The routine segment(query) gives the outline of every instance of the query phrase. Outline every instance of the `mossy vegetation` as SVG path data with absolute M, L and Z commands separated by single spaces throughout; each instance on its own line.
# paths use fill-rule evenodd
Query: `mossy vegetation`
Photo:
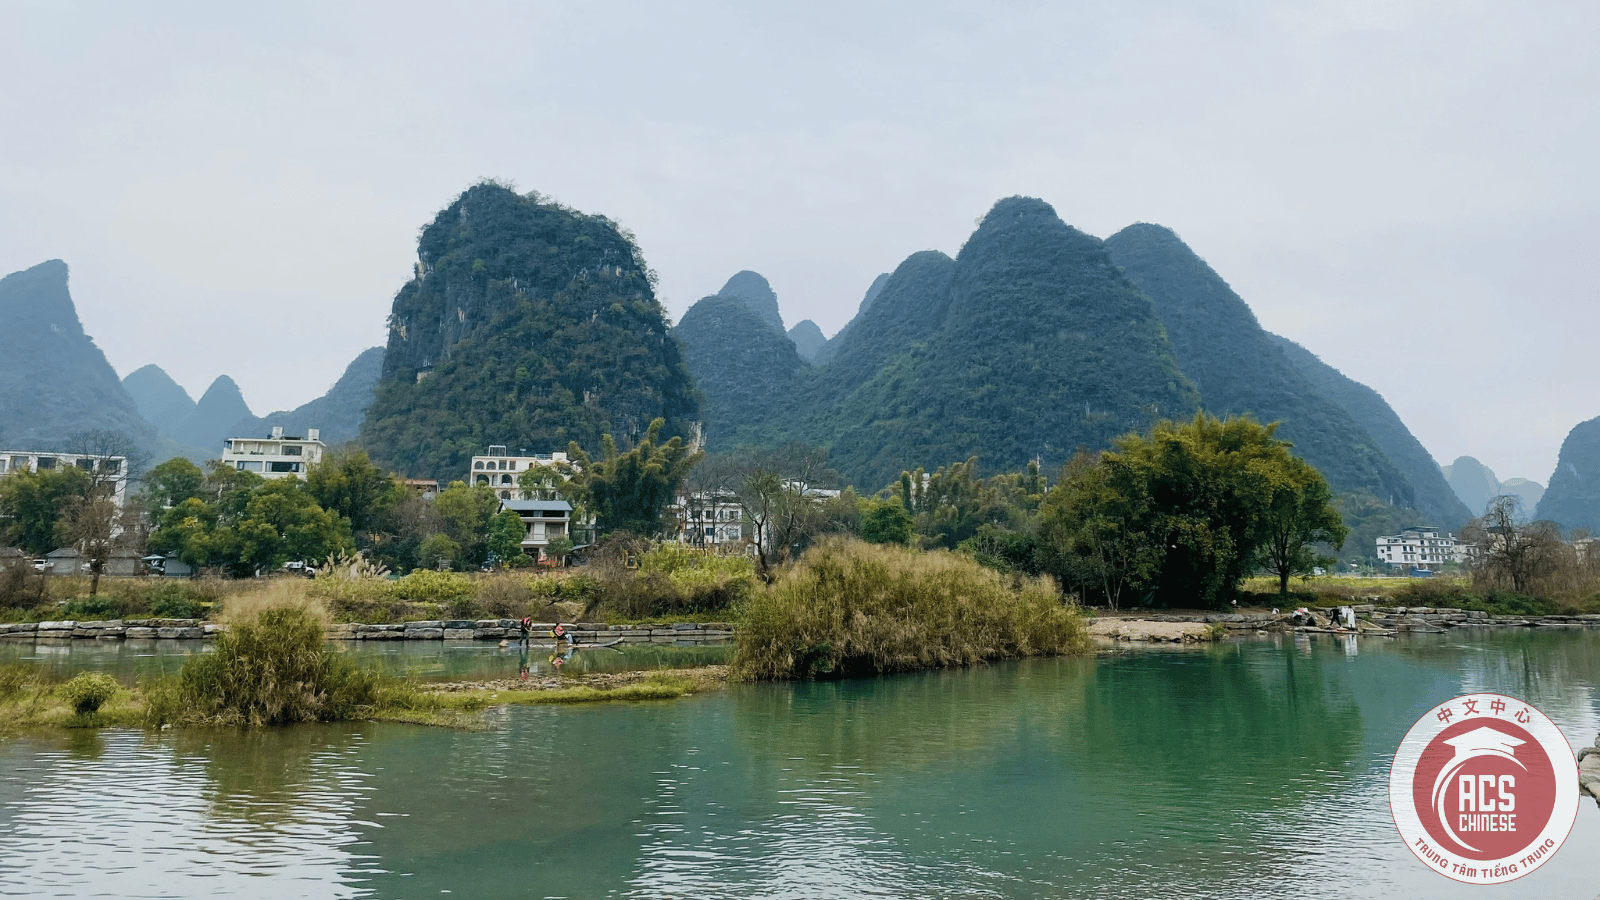
M 857 676 L 978 663 L 1001 658 L 1086 652 L 1089 644 L 1082 616 L 1047 579 L 1006 577 L 958 554 L 943 552 L 920 553 L 904 548 L 834 538 L 821 544 L 781 574 L 773 586 L 753 596 L 739 622 L 731 675 L 744 680 Z

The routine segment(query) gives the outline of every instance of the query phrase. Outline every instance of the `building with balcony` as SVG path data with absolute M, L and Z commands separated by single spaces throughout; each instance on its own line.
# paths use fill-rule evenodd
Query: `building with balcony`
M 509 454 L 506 445 L 490 445 L 486 454 L 472 457 L 466 483 L 470 485 L 486 485 L 494 489 L 501 500 L 526 500 L 535 499 L 527 492 L 520 489 L 519 477 L 530 469 L 554 467 L 560 468 L 571 465 L 566 452 L 555 452 L 548 454 L 527 454 L 525 450 L 515 454 Z
M 225 440 L 221 463 L 238 470 L 253 472 L 267 478 L 305 477 L 310 467 L 320 463 L 327 448 L 319 438 L 319 429 L 308 429 L 304 437 L 284 435 L 282 426 L 274 426 L 268 438 L 232 438 Z
M 127 461 L 124 456 L 36 451 L 0 451 L 0 477 L 26 471 L 48 471 L 58 468 L 75 467 L 87 473 L 109 489 L 112 498 L 120 509 L 126 498 L 127 476 Z
M 678 495 L 665 511 L 667 523 L 677 525 L 677 541 L 687 545 L 701 547 L 728 547 L 743 543 L 743 510 L 734 494 L 724 491 L 694 491 Z
M 1463 563 L 1467 561 L 1470 549 L 1450 534 L 1441 535 L 1438 529 L 1432 526 L 1413 526 L 1396 535 L 1379 537 L 1375 540 L 1378 559 L 1394 568 L 1408 569 L 1415 568 L 1435 569 L 1447 563 Z
M 521 519 L 526 532 L 521 543 L 523 552 L 537 560 L 547 558 L 546 550 L 552 541 L 562 538 L 572 539 L 572 505 L 564 500 L 514 499 L 501 499 L 500 511 L 512 511 Z

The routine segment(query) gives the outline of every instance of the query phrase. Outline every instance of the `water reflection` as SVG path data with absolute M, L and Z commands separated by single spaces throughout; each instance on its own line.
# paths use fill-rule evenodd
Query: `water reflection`
M 361 892 L 352 875 L 362 865 L 347 849 L 360 841 L 361 818 L 355 814 L 365 776 L 347 764 L 362 746 L 358 732 L 309 728 L 274 732 L 243 757 L 192 742 L 185 748 L 130 732 L 104 732 L 103 752 L 84 754 L 79 738 L 20 741 L 0 747 L 0 824 L 0 891 L 36 897 L 131 896 L 358 896 Z M 267 768 L 265 775 L 247 775 L 235 764 L 253 759 Z M 324 741 L 287 736 L 324 731 Z
M 1577 743 L 1589 743 L 1597 727 L 1594 636 L 1519 632 L 1387 640 L 1278 636 L 1175 652 L 1138 652 L 1094 660 L 1046 660 L 867 681 L 753 686 L 670 703 L 494 709 L 496 731 L 462 732 L 383 724 L 155 736 L 92 731 L 0 745 L 0 891 L 36 895 L 435 897 L 447 892 L 476 897 L 1151 897 L 1450 897 L 1460 889 L 1420 866 L 1394 838 L 1384 791 L 1389 755 L 1419 712 L 1458 692 L 1483 689 L 1521 695 L 1548 711 Z M 1583 855 L 1600 840 L 1600 811 L 1587 804 L 1566 850 L 1528 879 L 1473 896 L 1593 896 Z

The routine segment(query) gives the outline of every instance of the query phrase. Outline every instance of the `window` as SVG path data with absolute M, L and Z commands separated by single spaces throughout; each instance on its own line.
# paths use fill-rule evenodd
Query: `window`
M 483 485 L 487 485 L 490 483 L 487 475 L 481 475 L 481 474 L 476 477 L 476 484 Z
M 37 463 L 37 468 L 43 470 L 54 469 L 56 466 L 56 458 L 48 456 L 39 456 Z
M 101 471 L 110 474 L 116 474 L 120 472 L 121 466 L 121 460 L 115 459 L 105 459 L 101 461 Z
M 509 485 L 513 483 L 512 477 L 508 474 L 504 474 L 500 476 L 500 483 L 503 485 Z
M 301 465 L 299 462 L 271 461 L 269 471 L 273 473 L 295 473 L 301 471 Z
M 263 462 L 259 461 L 239 461 L 235 463 L 238 471 L 249 471 L 259 473 L 263 471 Z
M 474 470 L 482 470 L 484 466 L 482 460 L 474 462 Z
M 92 458 L 78 458 L 75 465 L 82 470 L 90 472 L 94 471 L 96 461 Z
M 290 456 L 298 456 L 302 455 L 302 447 L 297 445 L 290 445 L 281 447 L 281 455 Z

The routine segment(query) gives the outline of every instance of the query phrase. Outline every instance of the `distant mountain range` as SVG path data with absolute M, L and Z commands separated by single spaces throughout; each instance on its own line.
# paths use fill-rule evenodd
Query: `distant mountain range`
M 1011 197 L 993 208 L 955 259 L 933 250 L 913 255 L 868 290 L 857 316 L 810 358 L 781 342 L 775 291 L 755 273 L 743 272 L 687 312 L 676 331 L 705 400 L 708 446 L 714 451 L 799 440 L 828 447 L 832 464 L 864 490 L 877 489 L 906 468 L 933 467 L 975 455 L 988 472 L 1013 468 L 1032 458 L 1056 466 L 1076 448 L 1103 448 L 1115 434 L 1144 427 L 1156 417 L 1186 418 L 1199 408 L 1220 416 L 1243 414 L 1281 423 L 1279 433 L 1327 476 L 1332 486 L 1356 506 L 1393 510 L 1367 520 L 1358 541 L 1421 520 L 1454 530 L 1471 517 L 1438 466 L 1380 395 L 1337 371 L 1297 344 L 1263 331 L 1245 301 L 1169 228 L 1136 224 L 1101 242 L 1061 222 L 1043 201 Z M 742 316 L 730 298 L 748 306 Z
M 741 270 L 669 328 L 637 246 L 610 221 L 486 182 L 464 192 L 422 232 L 415 275 L 395 296 L 388 346 L 360 353 L 326 395 L 294 409 L 255 417 L 232 379 L 222 374 L 196 402 L 155 364 L 119 380 L 76 318 L 64 263 L 54 260 L 0 280 L 0 311 L 10 326 L 0 338 L 0 445 L 49 447 L 87 427 L 124 431 L 156 456 L 214 457 L 227 437 L 316 428 L 330 445 L 360 439 L 379 462 L 408 475 L 450 477 L 491 442 L 549 451 L 574 440 L 594 448 L 604 432 L 629 442 L 657 415 L 669 420 L 668 434 L 703 435 L 711 452 L 803 442 L 828 448 L 832 464 L 863 491 L 877 490 L 905 469 L 932 468 L 976 456 L 985 471 L 1001 472 L 1034 460 L 1054 469 L 1079 449 L 1103 449 L 1119 434 L 1201 411 L 1281 422 L 1279 434 L 1322 471 L 1351 508 L 1390 510 L 1363 520 L 1369 530 L 1423 521 L 1454 529 L 1502 491 L 1564 524 L 1600 522 L 1600 452 L 1600 418 L 1574 428 L 1548 492 L 1524 478 L 1501 482 L 1470 456 L 1439 468 L 1380 395 L 1329 367 L 1304 347 L 1263 331 L 1246 302 L 1169 228 L 1135 224 L 1103 241 L 1067 225 L 1041 200 L 1015 196 L 994 204 L 956 256 L 920 251 L 871 283 L 852 320 L 829 339 L 808 318 L 786 329 L 776 290 L 757 272 Z
M 0 448 L 23 450 L 71 450 L 74 436 L 97 429 L 125 435 L 139 451 L 157 461 L 182 453 L 183 448 L 161 434 L 141 416 L 137 406 L 98 347 L 83 329 L 68 289 L 68 266 L 60 260 L 51 260 L 0 279 L 0 321 L 7 323 L 0 331 Z

